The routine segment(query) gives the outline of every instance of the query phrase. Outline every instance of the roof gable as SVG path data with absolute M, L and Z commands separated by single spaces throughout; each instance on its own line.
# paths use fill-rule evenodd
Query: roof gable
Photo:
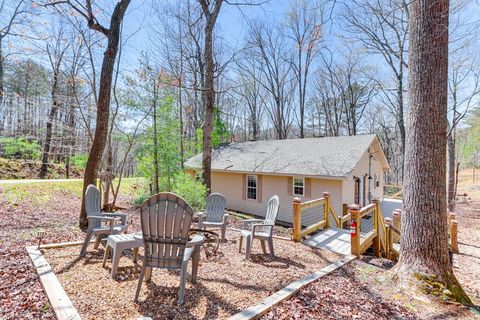
M 329 177 L 344 177 L 349 175 L 373 142 L 379 142 L 375 135 L 359 135 L 353 136 L 276 140 L 233 143 L 212 150 L 212 170 L 265 173 L 293 175 L 324 176 Z M 185 166 L 192 168 L 201 168 L 202 155 L 200 154 L 186 161 Z M 386 160 L 382 158 L 385 168 L 389 168 Z

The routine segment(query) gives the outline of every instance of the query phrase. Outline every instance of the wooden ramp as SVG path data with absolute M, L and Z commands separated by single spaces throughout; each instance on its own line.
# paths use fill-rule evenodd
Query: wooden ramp
M 349 230 L 334 228 L 329 228 L 309 237 L 302 242 L 312 247 L 324 249 L 344 255 L 351 255 L 351 241 L 350 234 Z
M 331 227 L 315 234 L 309 237 L 302 242 L 305 244 L 317 248 L 329 250 L 336 253 L 344 255 L 351 255 L 351 240 L 350 231 L 346 229 L 339 229 L 335 227 Z M 362 232 L 360 236 L 361 240 L 365 239 L 366 233 Z

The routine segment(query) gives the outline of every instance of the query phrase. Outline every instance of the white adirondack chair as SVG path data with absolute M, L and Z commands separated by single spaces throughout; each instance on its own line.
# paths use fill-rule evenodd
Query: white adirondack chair
M 191 225 L 192 216 L 194 212 L 190 205 L 183 199 L 172 193 L 160 193 L 153 196 L 142 205 L 140 210 L 144 247 L 143 265 L 141 270 L 136 292 L 135 297 L 137 303 L 144 275 L 148 282 L 151 278 L 152 268 L 169 269 L 180 269 L 180 286 L 178 303 L 183 305 L 188 263 L 190 258 L 194 252 L 194 248 L 187 247 L 188 236 Z M 198 260 L 193 262 L 192 279 L 194 283 L 198 266 Z
M 265 241 L 268 242 L 271 259 L 275 258 L 274 252 L 273 241 L 273 227 L 275 224 L 279 208 L 279 198 L 276 194 L 268 200 L 267 208 L 267 212 L 264 220 L 258 219 L 249 219 L 244 221 L 244 228 L 248 228 L 249 225 L 251 230 L 242 230 L 240 239 L 239 244 L 239 251 L 241 254 L 243 240 L 245 237 L 246 243 L 246 260 L 250 259 L 251 248 L 254 239 L 259 239 L 262 247 L 263 253 L 266 253 Z
M 97 250 L 103 235 L 118 234 L 127 231 L 128 227 L 125 214 L 115 213 L 101 213 L 100 193 L 97 187 L 93 185 L 88 185 L 85 196 L 85 206 L 88 222 L 88 228 L 84 243 L 83 243 L 80 254 L 81 256 L 85 255 L 89 243 L 92 237 L 96 234 L 96 239 L 94 247 Z M 120 218 L 120 224 L 115 224 L 115 220 Z M 108 225 L 104 224 L 108 221 Z
M 206 227 L 221 227 L 221 240 L 224 241 L 225 237 L 227 224 L 227 220 L 229 215 L 225 213 L 226 204 L 226 200 L 221 194 L 217 193 L 211 193 L 206 199 L 206 211 L 198 214 L 199 221 L 198 224 L 199 229 L 206 229 Z

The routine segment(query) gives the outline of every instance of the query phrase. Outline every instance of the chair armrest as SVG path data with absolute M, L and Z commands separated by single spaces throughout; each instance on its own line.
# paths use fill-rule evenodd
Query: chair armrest
M 193 253 L 194 249 L 195 248 L 190 247 L 186 247 L 188 248 L 185 248 L 183 258 L 183 263 L 188 263 L 189 260 Z
M 197 215 L 199 219 L 203 219 L 206 215 L 206 212 L 198 212 Z
M 273 227 L 270 230 L 270 236 L 272 235 L 274 224 L 252 224 L 252 235 L 254 238 L 256 230 L 256 229 L 262 227 Z
M 121 220 L 122 224 L 126 224 L 127 214 L 121 213 L 103 213 L 104 216 L 116 218 L 121 218 Z
M 98 216 L 92 216 L 92 215 L 87 217 L 88 220 L 94 220 L 96 219 L 108 221 L 112 221 L 116 220 L 112 217 Z
M 263 222 L 263 220 L 259 219 L 245 219 L 247 220 L 243 220 L 244 228 L 247 228 L 249 224 L 261 222 Z
M 113 229 L 115 218 L 111 217 L 99 216 L 87 216 L 88 221 L 89 220 L 92 220 L 109 221 L 110 227 L 110 231 L 114 230 Z
M 228 213 L 224 213 L 223 218 L 223 223 L 226 223 L 228 219 L 229 215 Z

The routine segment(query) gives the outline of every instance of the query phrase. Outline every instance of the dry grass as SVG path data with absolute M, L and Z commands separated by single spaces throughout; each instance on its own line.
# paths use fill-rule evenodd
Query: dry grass
M 459 172 L 458 181 L 458 194 L 467 193 L 468 197 L 472 199 L 480 200 L 480 169 L 476 169 L 475 182 L 473 180 L 473 168 L 468 168 L 470 169 L 465 169 Z
M 176 271 L 154 270 L 151 283 L 143 285 L 138 305 L 133 302 L 140 266 L 133 264 L 132 260 L 126 257 L 121 257 L 117 279 L 111 279 L 109 266 L 102 268 L 103 250 L 96 251 L 90 246 L 87 258 L 78 258 L 79 247 L 45 250 L 44 255 L 54 269 L 57 276 L 83 319 L 131 319 L 146 315 L 155 319 L 219 319 L 226 318 L 260 301 L 295 280 L 319 269 L 338 259 L 338 254 L 311 248 L 301 244 L 279 240 L 275 240 L 276 259 L 272 261 L 269 256 L 262 253 L 259 242 L 254 243 L 252 254 L 252 261 L 244 261 L 244 249 L 242 254 L 238 253 L 238 232 L 228 230 L 227 235 L 228 243 L 222 243 L 216 255 L 212 255 L 208 247 L 202 250 L 197 283 L 187 283 L 184 306 L 177 306 L 179 277 Z

